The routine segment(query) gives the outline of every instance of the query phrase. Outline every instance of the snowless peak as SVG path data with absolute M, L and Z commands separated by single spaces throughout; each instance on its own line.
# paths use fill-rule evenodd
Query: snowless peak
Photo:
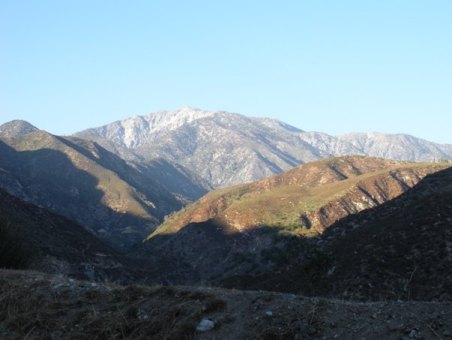
M 174 111 L 164 111 L 156 112 L 143 116 L 136 116 L 132 117 L 106 125 L 96 129 L 102 136 L 128 148 L 135 148 L 145 144 L 153 133 L 160 131 L 170 131 L 175 130 L 182 126 L 203 118 L 214 116 L 215 112 L 206 111 L 187 107 Z
M 0 137 L 19 137 L 39 130 L 39 129 L 26 121 L 22 120 L 14 120 L 9 122 L 8 122 L 0 126 Z
M 253 181 L 276 174 L 305 162 L 334 156 L 355 155 L 366 155 L 398 160 L 429 161 L 433 159 L 452 158 L 452 146 L 444 146 L 404 135 L 391 135 L 371 133 L 345 135 L 337 137 L 318 132 L 306 132 L 275 119 L 252 117 L 224 111 L 209 111 L 188 107 L 184 107 L 177 110 L 157 112 L 112 123 L 103 127 L 86 131 L 78 134 L 83 138 L 99 141 L 108 148 L 111 142 L 136 154 L 143 159 L 163 158 L 182 165 L 200 176 L 212 186 L 218 188 Z
M 203 118 L 212 116 L 216 113 L 208 111 L 186 107 L 185 107 L 175 111 L 167 111 L 152 113 L 147 116 L 143 117 L 147 122 L 149 126 L 149 132 L 157 131 L 163 129 L 175 129 L 183 125 L 194 121 Z

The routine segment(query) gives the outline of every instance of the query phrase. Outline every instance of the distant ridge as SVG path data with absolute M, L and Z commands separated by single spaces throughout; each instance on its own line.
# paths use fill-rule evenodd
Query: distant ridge
M 164 158 L 182 165 L 200 176 L 215 188 L 251 182 L 280 173 L 303 163 L 330 157 L 350 155 L 364 155 L 396 160 L 419 161 L 428 162 L 441 159 L 452 159 L 452 145 L 442 145 L 404 134 L 362 133 L 353 133 L 335 137 L 321 132 L 306 132 L 274 119 L 249 117 L 238 114 L 221 111 L 215 112 L 189 108 L 173 111 L 163 111 L 121 120 L 101 127 L 89 129 L 75 134 L 79 137 L 96 141 L 109 150 L 115 150 L 127 159 L 129 153 L 148 161 L 154 158 Z

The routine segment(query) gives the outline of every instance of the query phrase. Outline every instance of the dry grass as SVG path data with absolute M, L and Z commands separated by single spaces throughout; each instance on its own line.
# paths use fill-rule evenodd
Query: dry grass
M 147 238 L 151 238 L 159 234 L 169 234 L 174 233 L 191 222 L 201 222 L 212 218 L 226 225 L 239 225 L 251 228 L 262 226 L 274 226 L 290 232 L 295 230 L 297 235 L 312 236 L 317 234 L 312 230 L 304 228 L 300 216 L 306 213 L 317 211 L 331 202 L 340 200 L 360 184 L 388 176 L 391 171 L 402 173 L 410 170 L 419 171 L 419 173 L 444 169 L 445 164 L 394 162 L 385 167 L 372 171 L 368 173 L 354 174 L 345 179 L 328 179 L 326 183 L 322 183 L 318 174 L 323 168 L 337 159 L 332 159 L 308 164 L 275 177 L 251 184 L 241 185 L 213 191 L 191 205 L 171 216 L 152 234 Z M 308 178 L 297 184 L 292 183 L 291 178 L 296 178 L 297 174 Z M 310 168 L 316 166 L 317 168 L 310 177 L 305 175 Z M 204 216 L 204 219 L 199 220 L 200 216 Z
M 165 287 L 148 288 L 135 286 L 127 287 L 95 285 L 61 278 L 48 280 L 38 273 L 30 282 L 32 276 L 24 276 L 13 280 L 14 273 L 0 278 L 0 336 L 8 338 L 50 338 L 95 339 L 151 338 L 160 339 L 192 339 L 197 325 L 204 314 L 223 309 L 226 303 L 208 294 Z
M 235 340 L 246 339 L 375 339 L 401 339 L 416 330 L 416 338 L 432 339 L 449 338 L 452 333 L 452 303 L 399 302 L 357 303 L 264 292 L 182 287 L 152 287 L 100 285 L 32 272 L 4 271 L 0 272 L 0 339 L 196 339 L 204 340 L 219 339 Z M 204 317 L 215 321 L 215 328 L 207 333 L 196 332 L 196 327 Z

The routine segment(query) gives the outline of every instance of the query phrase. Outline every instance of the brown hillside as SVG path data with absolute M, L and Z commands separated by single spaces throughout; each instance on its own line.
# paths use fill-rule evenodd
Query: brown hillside
M 398 162 L 375 158 L 354 156 L 335 158 L 306 164 L 274 177 L 250 184 L 214 191 L 206 195 L 196 202 L 167 219 L 152 235 L 174 233 L 191 223 L 204 222 L 210 220 L 219 226 L 233 228 L 239 231 L 244 231 L 264 226 L 287 230 L 295 234 L 311 236 L 322 232 L 337 220 L 354 213 L 373 207 L 396 197 L 412 187 L 428 174 L 446 167 L 439 164 Z
M 290 292 L 301 292 L 314 295 L 357 300 L 390 300 L 451 301 L 452 295 L 452 168 L 441 171 L 427 176 L 414 187 L 395 199 L 379 206 L 347 217 L 335 223 L 319 237 L 310 240 L 312 247 L 301 259 L 299 252 L 297 257 L 300 261 L 293 261 L 287 266 L 275 271 L 269 270 L 264 273 L 230 277 L 222 282 L 224 286 L 245 289 L 267 289 Z
M 143 256 L 153 262 L 153 280 L 175 284 L 196 284 L 204 282 L 231 287 L 254 287 L 256 277 L 269 273 L 270 279 L 300 263 L 310 266 L 309 270 L 315 273 L 324 266 L 322 257 L 318 257 L 322 236 L 333 223 L 350 215 L 377 206 L 398 196 L 414 186 L 428 174 L 444 169 L 447 165 L 396 162 L 364 157 L 344 157 L 304 165 L 282 175 L 251 184 L 212 192 L 185 209 L 171 217 L 153 233 L 146 243 Z M 289 287 L 291 291 L 302 289 L 303 293 L 309 293 L 318 287 L 309 273 L 298 283 Z M 272 284 L 264 287 L 268 290 L 288 290 L 285 281 L 277 282 L 271 279 Z M 250 277 L 250 286 L 234 279 L 244 275 Z

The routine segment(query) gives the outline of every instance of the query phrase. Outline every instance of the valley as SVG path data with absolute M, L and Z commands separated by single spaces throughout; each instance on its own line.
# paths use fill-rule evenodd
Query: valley
M 152 333 L 158 338 L 288 338 L 317 338 L 375 334 L 388 339 L 418 334 L 448 338 L 452 293 L 452 231 L 452 184 L 451 145 L 439 145 L 410 136 L 361 133 L 335 137 L 320 133 L 303 131 L 276 120 L 186 108 L 172 112 L 162 112 L 131 118 L 68 136 L 55 136 L 24 121 L 15 120 L 0 126 L 0 260 L 2 292 L 0 298 L 8 304 L 9 312 L 0 323 L 1 338 L 20 338 L 28 334 L 38 337 L 51 331 L 63 335 L 78 334 L 80 325 L 94 337 L 137 337 Z M 30 300 L 30 310 L 13 306 L 13 300 L 22 301 L 30 287 L 36 288 Z M 215 320 L 215 327 L 205 333 L 195 330 L 204 318 Z M 40 300 L 48 302 L 50 315 L 38 308 Z M 64 304 L 75 310 L 55 318 Z M 56 327 L 56 319 L 65 318 L 67 329 Z M 125 317 L 114 325 L 108 322 L 110 316 Z M 360 313 L 365 316 L 358 322 L 352 318 Z M 436 325 L 431 316 L 432 312 L 441 323 Z

